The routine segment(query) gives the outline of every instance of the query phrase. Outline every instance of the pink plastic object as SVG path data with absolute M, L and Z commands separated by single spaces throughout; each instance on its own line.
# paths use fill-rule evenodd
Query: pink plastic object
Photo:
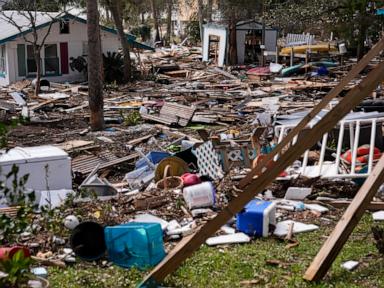
M 184 185 L 184 186 L 188 186 L 195 185 L 201 183 L 201 180 L 198 175 L 190 173 L 186 173 L 181 176 L 181 177 L 183 181 Z
M 19 251 L 23 251 L 24 256 L 25 258 L 30 257 L 30 252 L 28 248 L 20 246 L 15 246 L 13 247 L 0 247 L 0 260 L 5 260 L 10 259 Z

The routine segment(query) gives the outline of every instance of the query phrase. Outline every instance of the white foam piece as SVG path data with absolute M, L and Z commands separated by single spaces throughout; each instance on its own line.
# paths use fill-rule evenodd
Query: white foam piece
M 226 244 L 232 244 L 241 243 L 245 243 L 250 242 L 251 238 L 247 235 L 243 233 L 236 233 L 234 234 L 224 235 L 215 237 L 211 237 L 206 240 L 206 244 L 210 246 Z
M 329 210 L 328 208 L 318 204 L 305 204 L 305 208 L 311 210 L 316 211 L 322 213 L 328 212 Z
M 130 222 L 134 222 L 153 223 L 159 223 L 161 226 L 162 230 L 165 230 L 166 228 L 169 224 L 170 223 L 158 217 L 151 214 L 145 213 L 147 214 L 141 214 L 135 215 L 134 219 Z
M 237 231 L 233 228 L 229 226 L 225 225 L 223 226 L 222 226 L 220 230 L 227 234 L 235 234 L 236 232 Z
M 278 222 L 275 229 L 275 230 L 273 234 L 279 237 L 282 237 L 287 235 L 288 233 L 289 227 L 293 222 L 293 233 L 296 234 L 296 233 L 309 232 L 319 229 L 320 228 L 316 225 L 312 224 L 307 224 L 290 220 L 284 220 L 286 221 Z
M 347 261 L 341 264 L 341 267 L 349 271 L 351 271 L 355 269 L 359 264 L 359 262 L 358 261 L 354 261 L 350 260 L 351 261 Z
M 284 198 L 290 200 L 304 200 L 306 196 L 310 195 L 312 191 L 312 188 L 298 187 L 289 187 L 287 190 L 287 191 Z
M 384 211 L 379 211 L 372 213 L 373 219 L 373 220 L 378 221 L 384 221 Z

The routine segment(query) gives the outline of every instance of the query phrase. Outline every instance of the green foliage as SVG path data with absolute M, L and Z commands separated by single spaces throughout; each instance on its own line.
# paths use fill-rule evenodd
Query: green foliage
M 130 32 L 134 35 L 141 38 L 141 41 L 148 41 L 146 40 L 150 39 L 151 33 L 151 27 L 147 25 L 143 24 L 136 27 L 132 28 Z
M 30 257 L 24 257 L 23 251 L 20 250 L 15 253 L 11 259 L 1 260 L 0 263 L 0 271 L 1 271 L 7 274 L 7 276 L 3 278 L 0 278 L 0 286 L 5 288 L 10 287 L 8 288 L 17 287 L 27 287 L 28 280 L 33 279 L 33 274 L 28 271 L 33 261 Z
M 8 1 L 2 1 L 2 3 L 5 2 L 7 3 L 2 7 L 4 10 L 8 10 L 31 11 L 37 11 L 56 12 L 60 11 L 65 6 L 70 4 L 75 3 L 75 1 L 69 0 L 33 0 L 35 1 L 27 0 L 12 0 Z
M 320 288 L 329 287 L 345 288 L 364 287 L 384 287 L 384 272 L 382 255 L 377 254 L 373 237 L 370 230 L 373 223 L 371 213 L 366 213 L 355 229 L 338 256 L 328 274 L 323 281 L 312 283 L 306 282 L 302 277 L 304 273 L 324 242 L 326 236 L 330 234 L 341 215 L 333 210 L 332 214 L 323 216 L 329 219 L 335 219 L 330 223 L 325 223 L 321 218 L 310 218 L 309 222 L 320 226 L 320 230 L 294 235 L 300 245 L 290 249 L 286 249 L 287 242 L 273 237 L 253 239 L 250 243 L 211 247 L 204 245 L 189 258 L 173 273 L 166 278 L 163 286 L 170 287 L 216 288 L 253 287 L 274 287 L 279 288 L 292 287 L 316 287 Z M 108 268 L 87 265 L 87 266 L 76 265 L 65 270 L 54 268 L 49 269 L 51 287 L 72 288 L 93 287 L 97 288 L 122 287 L 136 287 L 147 273 L 133 269 L 124 269 L 114 266 Z M 348 260 L 355 260 L 361 263 L 355 271 L 349 272 L 343 269 L 340 264 Z M 281 265 L 269 265 L 266 260 L 279 260 Z M 250 280 L 256 283 L 250 285 Z
M 199 21 L 191 21 L 187 24 L 186 29 L 187 35 L 189 36 L 189 40 L 194 43 L 196 43 L 200 42 L 200 34 Z
M 111 83 L 115 82 L 119 84 L 123 83 L 123 78 L 124 74 L 123 70 L 124 64 L 123 57 L 120 53 L 114 52 L 107 52 L 107 55 L 103 54 L 104 76 L 104 81 L 107 83 Z
M 279 28 L 282 35 L 289 33 L 311 33 L 326 39 L 333 32 L 336 38 L 347 41 L 348 48 L 355 48 L 363 42 L 367 37 L 373 40 L 379 36 L 384 21 L 384 17 L 375 15 L 375 9 L 372 5 L 373 1 L 361 0 L 343 0 L 339 1 L 335 0 L 321 0 L 315 1 L 305 0 L 297 1 L 267 0 L 265 17 L 267 24 Z M 375 1 L 376 8 L 384 6 L 384 1 Z
M 71 57 L 70 58 L 70 67 L 72 71 L 77 71 L 84 74 L 86 77 L 87 75 L 87 68 L 88 70 L 87 60 L 82 56 L 78 56 L 77 58 Z
M 12 169 L 6 176 L 6 181 L 0 183 L 0 195 L 6 199 L 9 205 L 19 207 L 15 219 L 5 214 L 0 214 L 0 243 L 11 243 L 16 241 L 19 234 L 32 224 L 33 220 L 31 216 L 38 205 L 34 204 L 35 198 L 35 193 L 32 191 L 26 193 L 25 186 L 29 175 L 25 175 L 21 177 L 18 177 L 19 168 L 15 165 L 13 165 Z M 5 183 L 10 180 L 12 184 L 9 188 Z
M 138 124 L 140 122 L 141 118 L 139 111 L 135 110 L 133 110 L 128 113 L 122 115 L 122 116 L 124 120 L 124 124 L 127 126 L 134 126 Z
M 17 119 L 12 119 L 10 123 L 8 123 L 0 122 L 0 149 L 6 148 L 7 144 L 7 136 L 10 130 L 10 129 L 15 127 L 19 124 L 25 123 L 28 120 L 26 119 L 21 118 Z

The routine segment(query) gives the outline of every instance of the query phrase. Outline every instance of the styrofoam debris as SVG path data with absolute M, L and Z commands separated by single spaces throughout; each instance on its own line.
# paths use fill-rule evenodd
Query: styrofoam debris
M 349 271 L 351 271 L 355 269 L 359 264 L 359 262 L 358 261 L 354 261 L 350 260 L 351 261 L 347 261 L 341 264 L 341 267 Z
M 373 219 L 373 220 L 378 221 L 384 221 L 384 211 L 379 211 L 372 213 Z
M 286 199 L 295 200 L 304 200 L 306 196 L 310 195 L 312 191 L 312 188 L 298 187 L 289 187 L 286 193 L 284 198 Z
M 208 238 L 206 241 L 206 244 L 210 246 L 217 245 L 226 244 L 245 243 L 250 242 L 251 238 L 247 235 L 243 233 L 240 232 L 240 233 L 231 234 Z
M 31 272 L 35 275 L 40 277 L 47 278 L 48 276 L 48 272 L 46 268 L 44 267 L 34 267 L 36 268 L 31 268 Z
M 222 226 L 220 230 L 227 234 L 235 234 L 236 232 L 237 231 L 233 228 L 229 226 L 225 225 L 223 226 Z
M 279 237 L 282 237 L 287 235 L 290 224 L 294 223 L 293 228 L 293 233 L 298 233 L 314 231 L 320 228 L 316 225 L 312 224 L 307 224 L 290 220 L 286 220 L 281 222 L 277 223 L 275 230 L 273 234 Z
M 130 221 L 132 222 L 136 222 L 151 223 L 159 223 L 161 226 L 162 230 L 165 230 L 166 228 L 169 224 L 170 223 L 156 216 L 147 213 L 145 214 L 141 214 L 135 215 L 134 219 Z
M 318 204 L 305 204 L 305 208 L 311 210 L 316 211 L 322 213 L 328 212 L 329 210 L 328 208 Z
M 168 230 L 166 231 L 171 231 L 176 229 L 181 228 L 181 226 L 177 220 L 171 220 L 166 228 Z
M 196 227 L 196 223 L 194 221 L 190 223 L 189 224 L 182 227 L 171 230 L 167 230 L 166 234 L 170 236 L 171 235 L 178 235 L 183 234 L 181 235 L 186 236 L 192 233 L 194 228 Z

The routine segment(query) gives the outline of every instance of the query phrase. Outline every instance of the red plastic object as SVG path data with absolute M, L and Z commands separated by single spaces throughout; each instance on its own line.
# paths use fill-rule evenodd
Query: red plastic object
M 23 251 L 24 256 L 25 258 L 30 257 L 30 252 L 28 248 L 21 246 L 15 246 L 13 247 L 0 247 L 0 260 L 5 260 L 10 259 L 19 251 Z
M 181 176 L 184 186 L 190 186 L 195 185 L 201 183 L 201 180 L 198 175 L 190 173 L 186 173 Z
M 363 159 L 367 158 L 367 159 L 369 158 L 363 156 L 369 155 L 369 151 L 370 145 L 369 147 L 368 143 L 357 148 L 357 161 L 361 163 L 366 163 L 368 162 Z M 351 163 L 352 161 L 352 155 L 351 150 L 348 150 L 341 156 L 346 162 Z M 376 147 L 374 147 L 374 160 L 377 159 L 381 157 L 379 156 L 377 157 L 377 155 L 381 155 L 380 154 L 380 150 Z

